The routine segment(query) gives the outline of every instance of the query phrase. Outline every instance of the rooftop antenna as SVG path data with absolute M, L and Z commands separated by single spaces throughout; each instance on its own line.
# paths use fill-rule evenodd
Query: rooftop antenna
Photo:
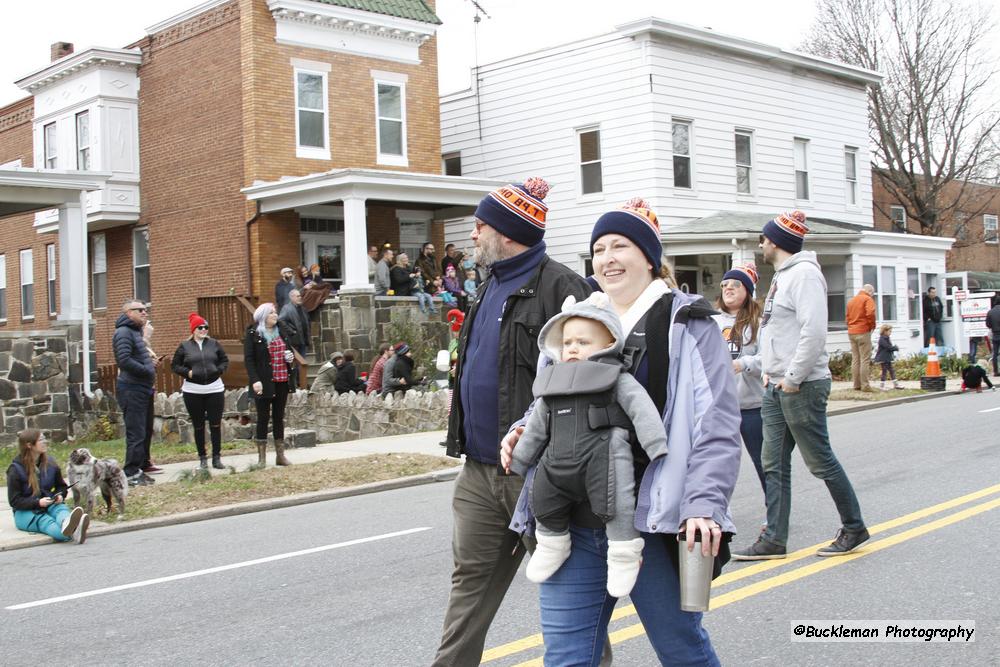
M 482 130 L 480 100 L 480 79 L 478 27 L 484 15 L 487 19 L 491 18 L 489 14 L 477 0 L 468 0 L 474 8 L 475 14 L 473 19 L 474 25 L 474 59 L 475 89 L 477 120 L 478 136 L 480 142 L 480 149 L 482 152 Z

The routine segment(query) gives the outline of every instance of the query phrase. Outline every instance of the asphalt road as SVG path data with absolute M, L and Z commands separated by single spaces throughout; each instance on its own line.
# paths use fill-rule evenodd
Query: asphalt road
M 96 538 L 83 545 L 54 545 L 0 553 L 0 664 L 289 665 L 428 665 L 436 647 L 450 582 L 450 482 L 230 518 Z M 1000 665 L 1000 590 L 996 555 L 1000 518 L 1000 394 L 957 396 L 836 417 L 830 423 L 834 446 L 859 495 L 873 538 L 861 555 L 848 559 L 818 559 L 811 550 L 833 538 L 839 522 L 824 485 L 810 476 L 796 457 L 789 560 L 762 564 L 731 564 L 717 583 L 705 622 L 724 665 Z M 970 619 L 977 623 L 974 644 L 792 643 L 791 620 Z M 537 588 L 518 575 L 487 640 L 487 665 L 540 664 Z M 628 601 L 623 600 L 611 625 L 616 665 L 657 664 Z M 753 539 L 762 516 L 762 494 L 747 461 L 733 503 L 740 547 Z

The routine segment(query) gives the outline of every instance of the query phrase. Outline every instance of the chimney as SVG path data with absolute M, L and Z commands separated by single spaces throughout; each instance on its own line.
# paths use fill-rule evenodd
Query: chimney
M 50 50 L 51 61 L 53 62 L 74 52 L 74 47 L 72 43 L 59 41 L 61 42 L 56 42 L 51 45 Z

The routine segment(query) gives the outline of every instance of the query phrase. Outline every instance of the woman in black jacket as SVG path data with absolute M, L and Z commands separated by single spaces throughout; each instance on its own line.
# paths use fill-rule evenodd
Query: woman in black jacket
M 276 465 L 283 466 L 291 465 L 284 454 L 284 415 L 289 389 L 289 374 L 294 358 L 292 342 L 297 332 L 284 321 L 279 322 L 274 303 L 263 303 L 254 311 L 255 324 L 249 327 L 244 338 L 244 360 L 251 392 L 257 409 L 256 440 L 259 465 L 266 465 L 267 436 L 269 421 L 273 421 L 273 432 L 276 455 Z
M 212 468 L 225 469 L 221 459 L 221 424 L 225 395 L 225 387 L 221 378 L 228 367 L 229 360 L 222 346 L 209 336 L 207 321 L 196 313 L 192 313 L 188 316 L 191 335 L 178 346 L 172 360 L 172 371 L 185 379 L 181 389 L 185 405 L 190 417 L 201 468 L 208 468 L 205 444 L 205 422 L 207 416 L 212 448 Z
M 352 353 L 348 352 L 343 355 L 343 364 L 338 368 L 334 386 L 335 390 L 339 394 L 350 392 L 365 392 L 366 387 L 366 383 L 358 378 L 356 367 L 353 362 L 354 358 Z
M 411 296 L 413 279 L 418 274 L 409 264 L 408 256 L 404 253 L 399 253 L 396 261 L 396 265 L 391 268 L 390 273 L 390 286 L 395 296 Z

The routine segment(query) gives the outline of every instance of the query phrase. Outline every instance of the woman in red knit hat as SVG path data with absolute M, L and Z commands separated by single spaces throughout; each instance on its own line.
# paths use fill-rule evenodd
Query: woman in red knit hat
M 208 420 L 212 449 L 212 468 L 225 469 L 221 459 L 221 420 L 224 406 L 225 388 L 221 378 L 228 366 L 229 360 L 222 346 L 214 339 L 210 338 L 208 322 L 196 313 L 190 313 L 189 318 L 191 336 L 179 345 L 172 359 L 172 371 L 184 378 L 182 392 L 185 406 L 190 416 L 201 468 L 208 468 L 205 444 L 205 421 Z

